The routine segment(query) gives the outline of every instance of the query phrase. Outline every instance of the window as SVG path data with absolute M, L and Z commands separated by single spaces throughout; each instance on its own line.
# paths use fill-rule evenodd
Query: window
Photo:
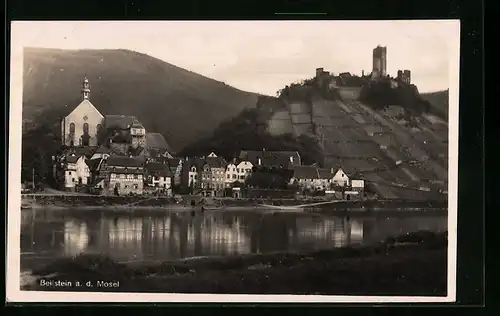
M 72 174 L 70 170 L 69 173 L 70 176 Z
M 71 137 L 73 137 L 75 133 L 75 125 L 76 124 L 72 123 L 70 125 L 70 130 L 69 132 Z
M 234 173 L 232 176 L 232 179 L 236 179 L 236 175 Z
M 237 173 L 240 173 L 240 169 L 238 167 L 237 169 Z
M 164 184 L 163 187 L 166 188 L 166 184 Z
M 125 188 L 128 188 L 130 186 L 126 185 L 125 184 Z
M 197 179 L 197 175 L 195 173 L 194 177 L 195 181 Z
M 241 179 L 239 180 L 243 180 L 245 177 L 243 176 L 238 177 Z
M 164 177 L 163 180 L 166 181 L 167 181 L 167 177 Z
M 134 184 L 134 189 L 138 189 L 138 184 Z
M 227 175 L 227 179 L 230 179 L 230 175 L 228 173 Z
M 72 182 L 74 183 L 75 182 L 75 178 L 72 178 Z
M 234 170 L 232 170 L 233 172 L 237 169 L 233 167 L 232 169 Z
M 191 172 L 196 172 L 196 168 L 194 167 L 192 167 L 191 170 Z

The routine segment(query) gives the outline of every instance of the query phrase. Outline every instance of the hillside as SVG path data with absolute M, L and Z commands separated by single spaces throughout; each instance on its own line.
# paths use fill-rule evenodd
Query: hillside
M 305 135 L 301 135 L 295 136 L 289 133 L 280 135 L 272 135 L 265 129 L 266 121 L 269 117 L 259 109 L 248 109 L 243 111 L 237 116 L 224 122 L 209 136 L 184 148 L 181 153 L 184 156 L 203 156 L 213 151 L 228 160 L 238 156 L 240 150 L 256 150 L 297 151 L 300 153 L 303 163 L 308 164 L 317 163 L 321 165 L 324 159 L 323 153 L 316 139 Z M 273 102 L 272 98 L 264 97 L 265 102 L 260 99 L 258 103 L 266 102 Z
M 367 181 L 368 189 L 385 198 L 430 199 L 443 196 L 437 190 L 447 190 L 448 170 L 448 127 L 446 122 L 424 111 L 411 111 L 406 115 L 400 115 L 415 104 L 377 108 L 360 101 L 361 87 L 348 87 L 328 88 L 320 87 L 312 80 L 286 88 L 280 98 L 260 97 L 257 108 L 221 125 L 207 141 L 197 144 L 196 148 L 191 147 L 190 152 L 207 153 L 212 149 L 223 149 L 225 154 L 229 155 L 242 146 L 258 142 L 267 146 L 285 146 L 294 148 L 303 154 L 311 153 L 305 163 L 317 162 L 328 168 L 333 167 L 341 167 L 350 174 L 358 174 Z M 307 140 L 303 145 L 300 140 Z
M 444 119 L 448 120 L 449 106 L 449 90 L 443 90 L 445 91 L 440 91 L 429 93 L 425 93 L 421 94 L 422 98 L 430 102 L 431 106 L 431 110 L 430 112 Z
M 245 108 L 251 108 L 256 106 L 257 95 L 239 90 L 217 81 L 183 69 L 147 55 L 127 50 L 66 50 L 31 48 L 26 48 L 24 54 L 23 99 L 23 121 L 37 123 L 38 118 L 46 119 L 49 125 L 56 124 L 76 106 L 81 99 L 80 91 L 83 78 L 86 74 L 91 84 L 91 101 L 103 115 L 108 114 L 134 115 L 144 124 L 148 132 L 161 132 L 175 151 L 211 133 L 221 122 L 238 114 Z

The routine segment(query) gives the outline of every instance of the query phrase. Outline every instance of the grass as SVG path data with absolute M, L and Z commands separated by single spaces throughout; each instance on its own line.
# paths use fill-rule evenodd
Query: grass
M 447 277 L 446 273 L 447 261 L 446 257 L 447 235 L 428 232 L 417 232 L 386 240 L 376 245 L 342 248 L 304 253 L 283 253 L 248 255 L 213 258 L 200 258 L 180 261 L 134 265 L 118 263 L 103 255 L 81 255 L 73 258 L 59 259 L 43 267 L 32 271 L 32 275 L 46 279 L 91 281 L 120 281 L 120 287 L 111 289 L 99 289 L 105 291 L 142 292 L 211 293 L 256 294 L 300 294 L 387 295 L 446 295 Z M 26 288 L 26 290 L 41 290 L 36 284 Z M 60 287 L 54 290 L 65 290 Z

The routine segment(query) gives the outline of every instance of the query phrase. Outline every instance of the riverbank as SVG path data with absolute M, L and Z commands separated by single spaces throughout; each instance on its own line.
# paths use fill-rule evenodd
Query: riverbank
M 447 210 L 447 201 L 425 201 L 396 199 L 390 200 L 370 200 L 354 201 L 319 199 L 318 198 L 302 199 L 244 199 L 210 198 L 211 202 L 201 202 L 201 197 L 186 197 L 182 200 L 177 200 L 171 197 L 108 196 L 78 195 L 22 195 L 21 209 L 42 209 L 46 208 L 55 209 L 59 208 L 64 209 L 71 208 L 101 210 L 145 209 L 174 210 L 192 210 L 191 200 L 195 200 L 198 205 L 194 208 L 201 209 L 201 205 L 208 210 L 226 209 L 231 210 L 266 209 L 277 209 L 281 206 L 285 209 L 293 209 L 296 205 L 298 211 L 300 208 L 317 211 L 338 210 L 359 210 L 364 211 L 389 209 L 422 210 L 436 209 Z
M 418 232 L 387 240 L 374 245 L 332 249 L 305 253 L 287 253 L 261 254 L 212 258 L 196 258 L 187 260 L 157 263 L 125 264 L 116 262 L 105 256 L 89 255 L 81 255 L 74 258 L 58 259 L 49 264 L 23 275 L 22 290 L 67 291 L 90 291 L 86 286 L 74 287 L 78 280 L 82 285 L 90 281 L 94 286 L 91 291 L 138 292 L 248 294 L 313 294 L 336 295 L 414 295 L 446 296 L 447 279 L 447 233 L 436 234 L 428 232 Z M 71 280 L 71 286 L 41 286 L 41 280 L 49 284 L 53 281 Z M 114 282 L 114 287 L 97 287 L 99 281 Z

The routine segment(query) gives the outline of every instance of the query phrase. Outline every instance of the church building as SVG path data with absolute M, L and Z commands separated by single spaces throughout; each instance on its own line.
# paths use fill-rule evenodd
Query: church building
M 63 146 L 98 146 L 98 135 L 103 125 L 104 117 L 94 106 L 90 101 L 90 85 L 88 80 L 85 76 L 82 89 L 82 101 L 71 113 L 62 120 L 61 125 L 61 142 Z

